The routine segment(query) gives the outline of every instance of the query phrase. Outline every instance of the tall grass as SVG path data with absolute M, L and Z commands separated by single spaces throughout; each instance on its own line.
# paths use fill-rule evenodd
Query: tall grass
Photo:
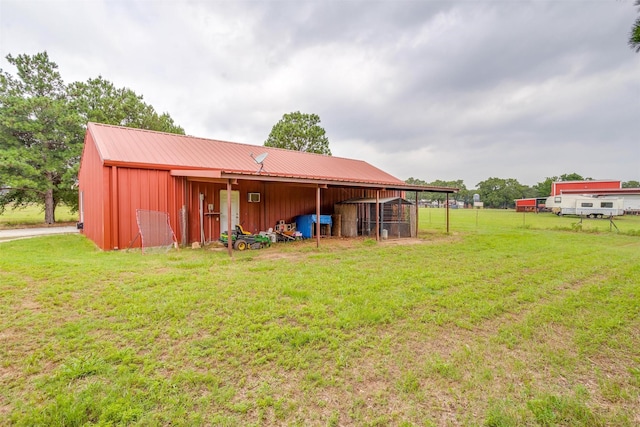
M 275 245 L 265 250 L 236 252 L 230 260 L 225 251 L 189 249 L 145 256 L 136 251 L 101 252 L 80 235 L 52 236 L 0 244 L 0 424 L 31 425 L 475 425 L 637 425 L 640 415 L 640 241 L 637 236 L 614 232 L 576 232 L 550 222 L 547 229 L 512 212 L 482 211 L 477 223 L 474 211 L 452 211 L 452 234 L 444 234 L 444 216 L 437 218 L 435 208 L 429 221 L 428 212 L 420 211 L 421 237 L 419 244 L 377 243 L 370 240 L 324 240 L 318 250 L 313 242 Z M 542 221 L 566 219 L 550 216 Z

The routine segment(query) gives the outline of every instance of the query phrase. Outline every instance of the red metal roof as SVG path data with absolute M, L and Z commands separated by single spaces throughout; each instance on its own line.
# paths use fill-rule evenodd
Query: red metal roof
M 89 123 L 88 130 L 92 135 L 103 162 L 108 165 L 120 165 L 129 164 L 140 167 L 159 167 L 163 169 L 211 169 L 229 173 L 256 175 L 259 167 L 250 155 L 269 154 L 263 163 L 264 167 L 260 175 L 309 179 L 344 181 L 396 185 L 405 183 L 391 175 L 363 161 L 303 152 L 208 139 L 93 123 Z
M 410 186 L 393 176 L 363 161 L 324 155 L 187 136 L 93 123 L 89 123 L 87 132 L 91 134 L 101 158 L 105 165 L 168 169 L 174 171 L 178 169 L 188 170 L 198 169 L 212 171 L 219 171 L 223 174 L 235 174 L 268 177 L 274 177 L 370 184 L 378 184 L 389 187 L 412 189 L 420 188 L 421 191 L 437 190 L 436 187 Z M 263 170 L 258 174 L 259 165 L 251 158 L 264 153 L 269 153 L 263 164 Z M 445 188 L 444 192 L 453 192 L 457 189 Z M 190 170 L 188 174 L 199 173 Z
M 551 195 L 554 196 L 570 190 L 583 190 L 598 189 L 621 188 L 621 181 L 617 180 L 585 180 L 581 181 L 557 181 L 552 183 L 552 188 Z
M 631 194 L 635 195 L 640 194 L 640 188 L 603 188 L 601 189 L 579 189 L 561 190 L 561 194 L 585 194 L 606 195 L 627 194 Z

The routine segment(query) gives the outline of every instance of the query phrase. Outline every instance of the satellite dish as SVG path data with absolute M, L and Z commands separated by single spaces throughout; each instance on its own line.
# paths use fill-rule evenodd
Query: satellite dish
M 264 165 L 263 164 L 264 160 L 267 158 L 268 154 L 267 152 L 261 154 L 256 157 L 253 156 L 253 153 L 250 153 L 250 155 L 254 160 L 256 163 L 260 165 L 260 166 L 259 170 L 255 173 L 259 173 L 264 170 L 263 169 Z
M 262 164 L 265 159 L 267 158 L 268 154 L 266 151 L 265 153 L 263 153 L 254 158 L 255 162 L 259 164 Z

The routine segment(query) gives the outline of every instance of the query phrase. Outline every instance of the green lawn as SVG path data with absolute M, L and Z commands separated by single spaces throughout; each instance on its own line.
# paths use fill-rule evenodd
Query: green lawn
M 518 214 L 511 211 L 451 211 L 451 235 L 444 234 L 444 209 L 422 209 L 420 242 L 408 244 L 367 240 L 322 240 L 319 250 L 312 241 L 275 245 L 268 249 L 235 253 L 231 260 L 225 250 L 183 250 L 143 256 L 139 251 L 100 252 L 81 235 L 62 235 L 0 243 L 0 425 L 315 425 L 414 426 L 467 425 L 508 426 L 533 425 L 634 426 L 640 421 L 640 218 L 624 217 L 615 221 L 620 233 L 605 220 L 584 221 L 580 229 L 575 218 L 559 218 L 549 214 Z
M 600 219 L 591 219 L 572 216 L 565 216 L 559 217 L 550 213 L 517 213 L 512 210 L 499 210 L 489 209 L 483 210 L 461 209 L 451 209 L 450 214 L 450 226 L 452 232 L 493 232 L 503 230 L 507 232 L 517 229 L 562 230 L 571 231 L 598 232 L 616 232 L 633 235 L 640 236 L 640 216 L 627 216 L 615 217 L 611 222 L 608 218 Z M 437 229 L 445 232 L 445 209 L 431 208 L 427 209 L 420 209 L 419 215 L 420 223 L 420 229 Z
M 40 226 L 44 225 L 44 212 L 43 208 L 35 205 L 26 206 L 14 209 L 12 206 L 7 206 L 4 212 L 0 216 L 0 229 L 5 228 L 11 228 L 29 226 Z M 62 223 L 77 222 L 78 218 L 77 213 L 72 213 L 68 207 L 60 204 L 56 209 L 55 214 L 56 223 Z

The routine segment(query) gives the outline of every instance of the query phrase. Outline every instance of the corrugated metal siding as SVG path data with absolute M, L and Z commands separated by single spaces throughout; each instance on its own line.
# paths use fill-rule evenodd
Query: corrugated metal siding
M 112 202 L 115 210 L 115 203 L 117 199 L 117 214 L 112 216 L 112 229 L 114 233 L 113 246 L 120 248 L 127 248 L 138 233 L 136 214 L 136 209 L 152 210 L 168 212 L 175 233 L 177 226 L 176 220 L 178 213 L 174 205 L 170 205 L 169 190 L 173 180 L 168 171 L 124 168 L 112 168 L 112 176 L 117 173 L 117 191 L 113 191 Z M 140 238 L 135 242 L 134 247 L 140 247 Z
M 525 206 L 531 206 L 535 207 L 536 205 L 536 200 L 535 198 L 532 198 L 528 199 L 520 199 L 516 200 L 516 207 Z
M 186 178 L 172 177 L 169 183 L 169 212 L 171 225 L 176 235 L 178 242 L 182 242 L 183 238 L 180 223 L 180 211 L 185 204 L 186 206 L 185 192 Z
M 298 187 L 291 185 L 284 185 L 276 183 L 266 183 L 265 188 L 264 200 L 265 206 L 265 218 L 264 229 L 272 227 L 280 220 L 291 223 L 297 215 L 316 214 L 316 189 L 311 187 Z M 352 188 L 330 188 L 321 190 L 321 204 L 320 208 L 321 214 L 333 214 L 335 210 L 335 205 L 345 200 L 363 197 L 375 197 L 375 191 Z M 383 191 L 380 197 L 398 196 L 398 192 Z
M 213 183 L 207 182 L 189 181 L 190 190 L 189 205 L 189 233 L 188 242 L 200 241 L 199 193 L 203 193 L 205 198 L 204 203 L 205 213 L 208 204 L 213 203 L 215 215 L 205 215 L 204 222 L 205 240 L 217 240 L 220 236 L 220 191 L 228 189 L 226 184 Z M 267 184 L 260 182 L 242 181 L 241 183 L 232 187 L 232 191 L 239 191 L 239 221 L 245 230 L 256 233 L 270 228 L 266 219 L 269 199 L 266 189 Z M 261 201 L 257 203 L 248 203 L 248 192 L 256 192 L 261 194 Z
M 121 168 L 103 168 L 106 178 L 105 183 L 117 182 L 117 191 L 111 191 L 111 196 L 105 205 L 105 217 L 112 219 L 105 224 L 105 238 L 102 249 L 128 248 L 137 234 L 136 209 L 147 209 L 169 212 L 171 224 L 179 242 L 182 238 L 179 220 L 179 210 L 185 202 L 184 193 L 184 179 L 171 177 L 167 171 Z M 250 181 L 242 181 L 231 188 L 240 192 L 240 222 L 245 229 L 254 233 L 273 227 L 280 219 L 292 223 L 296 216 L 315 212 L 315 188 Z M 187 182 L 188 235 L 186 240 L 188 244 L 200 240 L 199 193 L 205 194 L 204 207 L 206 212 L 208 203 L 213 203 L 215 212 L 220 213 L 220 190 L 226 190 L 226 184 L 192 181 Z M 321 189 L 321 214 L 333 214 L 335 205 L 342 201 L 359 197 L 375 197 L 375 191 L 350 188 Z M 220 215 L 205 215 L 204 222 L 205 240 L 217 241 L 220 236 Z M 262 200 L 258 203 L 248 203 L 248 192 L 259 192 Z M 397 195 L 390 191 L 381 192 L 381 198 Z M 117 215 L 110 215 L 109 209 L 116 206 L 117 199 Z M 140 247 L 141 241 L 139 237 L 132 247 Z M 117 179 L 113 179 L 115 173 Z
M 104 182 L 104 171 L 101 160 L 92 139 L 91 135 L 87 134 L 85 140 L 85 145 L 83 151 L 79 173 L 79 190 L 83 195 L 83 233 L 99 247 L 105 250 L 104 231 L 104 205 L 105 201 Z
M 273 162 L 269 167 L 292 176 L 310 177 L 323 174 L 333 179 L 351 179 L 355 182 L 384 182 L 395 183 L 402 182 L 364 162 L 353 160 L 230 143 L 101 125 L 89 124 L 79 175 L 80 189 L 83 193 L 85 222 L 84 233 L 102 249 L 127 248 L 137 235 L 136 209 L 147 209 L 167 212 L 178 241 L 182 240 L 179 217 L 181 206 L 186 205 L 188 213 L 187 243 L 200 240 L 199 194 L 205 193 L 205 206 L 212 202 L 217 213 L 220 209 L 220 190 L 226 190 L 226 183 L 206 182 L 171 176 L 169 170 L 178 164 L 190 167 L 199 166 L 211 168 L 217 165 L 226 170 L 225 164 L 255 172 L 256 165 L 248 154 L 268 151 Z M 240 222 L 247 231 L 258 232 L 273 227 L 280 219 L 291 223 L 296 216 L 316 212 L 316 187 L 296 184 L 254 181 L 249 177 L 231 188 L 240 192 Z M 376 191 L 353 187 L 337 188 L 321 189 L 321 214 L 333 214 L 335 204 L 345 200 L 361 197 L 375 197 Z M 205 216 L 205 240 L 219 239 L 220 215 Z M 249 203 L 246 196 L 250 192 L 261 193 L 261 203 Z M 400 196 L 398 191 L 380 191 L 380 197 Z M 149 168 L 150 163 L 168 161 L 166 168 Z M 128 167 L 114 163 L 118 159 L 124 162 L 134 160 Z M 133 245 L 139 247 L 142 242 L 139 238 Z M 112 160 L 111 164 L 104 165 L 103 159 Z M 101 137 L 94 146 L 96 133 Z
M 241 224 L 245 230 L 255 233 L 274 227 L 280 219 L 290 223 L 299 215 L 315 213 L 315 199 L 316 189 L 312 187 L 303 187 L 279 183 L 269 183 L 253 181 L 240 181 L 238 185 L 232 185 L 232 191 L 239 191 L 240 201 L 239 211 Z M 213 203 L 215 212 L 220 212 L 220 190 L 226 190 L 226 184 L 194 181 L 188 181 L 188 189 L 190 195 L 188 204 L 189 220 L 188 244 L 200 240 L 199 193 L 205 194 L 204 206 L 206 212 L 208 203 Z M 335 204 L 348 199 L 367 196 L 375 198 L 375 191 L 369 191 L 351 188 L 330 188 L 321 190 L 321 214 L 333 214 Z M 218 240 L 220 236 L 220 215 L 205 215 L 204 224 L 205 240 Z M 248 202 L 248 192 L 256 192 L 261 194 L 261 200 L 258 204 Z M 397 192 L 387 191 L 381 193 L 381 197 L 397 196 Z
M 240 193 L 240 214 L 243 227 L 248 231 L 255 233 L 265 230 L 269 228 L 266 221 L 266 205 L 264 202 L 265 196 L 265 190 L 266 184 L 263 182 L 253 181 L 243 182 L 239 185 Z M 256 203 L 250 202 L 248 200 L 248 193 L 260 193 L 260 202 Z
M 189 224 L 188 243 L 200 241 L 200 225 L 199 202 L 199 194 L 202 193 L 205 195 L 204 206 L 206 212 L 207 206 L 210 202 L 214 204 L 214 211 L 219 213 L 220 209 L 219 196 L 219 190 L 223 188 L 223 185 L 204 182 L 199 182 L 189 181 L 189 201 L 188 205 L 189 219 Z M 207 215 L 204 222 L 205 228 L 205 240 L 216 240 L 219 236 L 219 225 L 219 215 Z M 211 226 L 211 232 L 208 231 Z

